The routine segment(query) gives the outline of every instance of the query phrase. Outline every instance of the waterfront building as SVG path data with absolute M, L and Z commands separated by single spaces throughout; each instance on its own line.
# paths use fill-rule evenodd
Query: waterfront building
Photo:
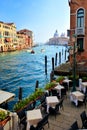
M 86 14 L 87 10 L 87 0 L 68 0 L 70 9 L 70 28 L 69 33 L 70 39 L 69 43 L 72 47 L 75 43 L 75 52 L 77 52 L 76 54 L 76 58 L 77 62 L 79 62 L 83 60 L 83 61 L 86 60 L 87 60 L 87 12 Z M 73 59 L 73 52 L 72 54 L 73 47 L 71 51 L 70 49 L 70 61 L 74 60 Z M 75 39 L 72 38 L 75 37 Z
M 18 31 L 18 33 L 22 34 L 26 34 L 24 35 L 28 36 L 28 44 L 31 48 L 33 45 L 33 32 L 32 31 L 27 29 L 23 29 L 23 30 Z
M 46 44 L 53 45 L 67 45 L 68 43 L 68 38 L 64 36 L 66 35 L 63 33 L 62 33 L 60 37 L 57 30 L 56 30 L 53 37 L 49 39 L 48 43 Z
M 30 47 L 30 41 L 29 43 L 30 39 L 29 36 L 25 34 L 18 32 L 17 33 L 18 45 L 16 46 L 17 50 L 19 50 Z
M 21 31 L 16 31 L 16 27 L 14 23 L 5 23 L 1 21 L 0 22 L 0 52 L 4 52 L 18 50 L 30 47 L 34 46 L 33 45 L 33 32 L 27 29 L 19 30 Z
M 5 23 L 1 21 L 0 22 L 0 52 L 6 51 L 10 51 L 15 50 L 15 45 L 13 44 L 17 43 L 17 40 L 16 37 L 17 39 L 16 34 L 16 27 L 14 23 Z

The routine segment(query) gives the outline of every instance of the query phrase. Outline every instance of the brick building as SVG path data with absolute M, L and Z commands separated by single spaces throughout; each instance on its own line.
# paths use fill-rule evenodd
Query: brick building
M 33 45 L 33 32 L 27 29 L 23 29 L 23 30 L 18 31 L 18 33 L 27 35 L 28 37 L 28 44 L 31 48 Z
M 83 60 L 83 61 L 85 60 L 86 62 L 87 58 L 87 0 L 68 0 L 70 9 L 70 39 L 69 43 L 72 47 L 73 46 L 75 42 L 76 44 L 75 48 L 77 48 L 76 51 L 77 49 L 76 58 L 77 62 L 79 62 Z M 74 53 L 71 53 L 73 51 L 70 51 L 70 57 L 70 61 L 72 61 L 73 56 L 72 54 Z M 75 41 L 73 41 L 73 37 L 75 36 Z

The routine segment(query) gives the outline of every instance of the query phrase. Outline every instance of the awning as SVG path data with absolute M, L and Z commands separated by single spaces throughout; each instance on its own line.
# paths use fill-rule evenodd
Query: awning
M 11 42 L 11 39 L 9 38 L 5 38 L 6 42 Z
M 15 96 L 15 94 L 1 90 L 0 91 L 0 104 L 8 102 L 12 100 Z

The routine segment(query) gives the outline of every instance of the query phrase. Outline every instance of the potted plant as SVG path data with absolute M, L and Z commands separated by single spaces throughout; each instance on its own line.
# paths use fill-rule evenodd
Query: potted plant
M 85 82 L 87 82 L 87 77 L 82 77 L 82 81 Z
M 44 90 L 41 88 L 37 88 L 35 92 L 30 95 L 26 98 L 18 102 L 14 105 L 13 110 L 16 111 L 16 112 L 26 108 L 26 107 L 35 101 L 39 98 L 40 98 L 40 95 L 41 97 L 44 93 Z
M 64 79 L 64 76 L 59 76 L 56 80 L 56 82 L 59 82 L 61 84 Z
M 3 126 L 7 123 L 7 121 L 11 120 L 10 119 L 9 112 L 4 110 L 0 110 L 0 125 Z
M 51 82 L 47 84 L 46 83 L 45 90 L 50 90 L 57 85 L 56 84 L 55 82 Z

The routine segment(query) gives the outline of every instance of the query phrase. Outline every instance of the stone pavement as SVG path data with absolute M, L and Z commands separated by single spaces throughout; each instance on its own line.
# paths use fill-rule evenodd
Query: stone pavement
M 84 111 L 85 110 L 87 114 L 87 105 L 85 109 L 85 106 L 81 104 L 80 106 L 76 107 L 74 103 L 71 102 L 69 97 L 69 93 L 68 92 L 67 98 L 64 99 L 64 110 L 61 109 L 60 112 L 61 113 L 57 115 L 55 120 L 55 116 L 50 115 L 49 118 L 49 127 L 50 125 L 49 129 L 47 124 L 44 128 L 46 130 L 68 130 L 73 122 L 77 120 L 79 127 L 80 129 L 82 126 L 82 121 L 81 123 L 80 113 Z
M 82 104 L 77 107 L 76 108 L 75 104 L 70 101 L 70 95 L 69 97 L 70 92 L 67 93 L 67 99 L 66 96 L 63 103 L 64 109 L 63 111 L 61 108 L 60 112 L 61 113 L 57 115 L 55 120 L 55 116 L 51 115 L 49 117 L 49 127 L 48 129 L 48 124 L 44 126 L 44 130 L 69 130 L 69 129 L 73 122 L 77 120 L 79 127 L 80 129 L 82 126 L 82 124 L 80 116 L 81 112 L 83 112 L 85 110 L 87 114 L 87 105 L 86 108 L 85 108 L 84 104 Z M 21 128 L 17 129 L 20 130 L 20 129 Z

